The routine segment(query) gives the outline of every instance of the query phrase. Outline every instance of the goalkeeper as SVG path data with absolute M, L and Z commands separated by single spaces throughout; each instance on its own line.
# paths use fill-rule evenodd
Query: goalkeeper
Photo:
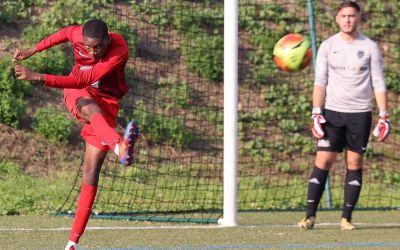
M 317 138 L 317 150 L 315 164 L 308 182 L 307 209 L 305 218 L 298 223 L 299 228 L 310 229 L 314 227 L 316 212 L 324 189 L 328 174 L 339 153 L 345 151 L 346 174 L 344 186 L 344 203 L 341 221 L 341 228 L 345 230 L 351 230 L 355 228 L 351 221 L 353 211 L 358 200 L 362 185 L 362 177 L 363 155 L 366 149 L 370 133 L 372 120 L 371 101 L 374 92 L 379 111 L 379 119 L 373 133 L 379 141 L 384 141 L 389 133 L 389 125 L 386 88 L 384 80 L 383 60 L 377 44 L 357 30 L 360 18 L 360 7 L 355 1 L 341 1 L 337 11 L 336 18 L 340 31 L 323 42 L 318 51 L 316 62 L 315 81 L 313 93 L 312 128 L 313 135 Z
M 78 242 L 86 227 L 96 195 L 100 170 L 109 149 L 115 151 L 122 165 L 131 165 L 133 161 L 133 147 L 139 135 L 139 129 L 135 121 L 129 122 L 122 139 L 114 129 L 119 108 L 117 101 L 129 91 L 125 81 L 124 69 L 128 58 L 128 48 L 125 41 L 121 35 L 108 31 L 107 25 L 99 19 L 92 19 L 81 25 L 68 26 L 49 36 L 36 44 L 34 48 L 25 50 L 16 49 L 13 57 L 14 61 L 24 60 L 41 51 L 62 43 L 69 42 L 73 45 L 75 60 L 75 64 L 68 76 L 59 76 L 34 72 L 28 68 L 20 65 L 15 65 L 15 74 L 19 80 L 28 80 L 41 81 L 45 86 L 64 89 L 64 101 L 69 112 L 79 121 L 84 124 L 80 134 L 85 141 L 85 154 L 83 166 L 83 173 L 82 186 L 68 243 L 65 249 L 70 250 L 76 250 Z

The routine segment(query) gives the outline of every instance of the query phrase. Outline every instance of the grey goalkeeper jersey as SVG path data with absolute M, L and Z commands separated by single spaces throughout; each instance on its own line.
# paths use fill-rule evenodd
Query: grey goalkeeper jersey
M 316 61 L 315 80 L 316 85 L 326 86 L 325 108 L 336 111 L 349 113 L 371 111 L 371 100 L 373 96 L 373 90 L 378 91 L 386 91 L 386 86 L 384 80 L 383 60 L 379 49 L 376 43 L 367 37 L 360 33 L 357 39 L 350 43 L 345 41 L 338 32 L 326 40 L 320 46 L 318 52 Z

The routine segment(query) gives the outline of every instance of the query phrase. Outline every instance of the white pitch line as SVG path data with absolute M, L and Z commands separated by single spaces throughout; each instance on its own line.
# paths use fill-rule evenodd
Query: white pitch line
M 214 225 L 212 226 L 154 226 L 132 227 L 120 227 L 122 226 L 116 227 L 86 227 L 86 230 L 145 230 L 166 229 L 203 229 L 218 228 L 222 228 L 222 226 Z M 68 231 L 71 229 L 69 228 L 62 227 L 58 228 L 0 228 L 0 231 Z
M 86 230 L 148 230 L 171 229 L 211 229 L 226 228 L 225 226 L 217 225 L 204 225 L 202 226 L 141 226 L 135 227 L 129 226 L 125 227 L 121 226 L 115 227 L 87 227 Z M 68 231 L 71 229 L 63 226 L 58 228 L 0 228 L 0 231 L 60 231 Z M 236 227 L 243 228 L 294 228 L 298 227 L 297 225 L 287 224 L 271 224 L 267 225 L 239 225 Z M 400 223 L 354 223 L 355 225 L 371 227 L 400 227 Z M 337 226 L 341 223 L 317 223 L 314 225 L 323 227 L 328 226 Z

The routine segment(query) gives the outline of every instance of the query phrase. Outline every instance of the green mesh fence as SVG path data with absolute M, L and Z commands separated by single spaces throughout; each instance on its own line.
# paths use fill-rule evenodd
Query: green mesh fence
M 98 196 L 94 207 L 95 215 L 99 217 L 147 220 L 215 222 L 221 217 L 223 187 L 222 183 L 223 171 L 223 1 L 146 1 L 109 3 L 99 12 L 115 22 L 111 29 L 132 37 L 131 42 L 132 53 L 127 66 L 127 76 L 131 91 L 122 101 L 121 124 L 132 118 L 139 120 L 143 135 L 136 152 L 136 162 L 133 167 L 123 168 L 117 163 L 114 155 L 109 155 L 102 169 Z M 297 32 L 310 37 L 309 18 L 306 1 L 253 1 L 240 0 L 239 8 L 239 125 L 238 210 L 276 210 L 305 209 L 307 179 L 314 164 L 315 142 L 309 130 L 313 75 L 313 70 L 311 66 L 298 73 L 285 73 L 277 70 L 272 61 L 272 49 L 277 40 L 287 33 Z M 400 146 L 398 126 L 400 79 L 400 27 L 399 23 L 400 1 L 359 1 L 364 10 L 361 31 L 378 42 L 384 56 L 392 129 L 391 135 L 385 143 L 377 143 L 372 138 L 365 156 L 364 184 L 359 203 L 358 209 L 400 208 L 400 175 L 398 150 Z M 313 1 L 317 44 L 338 31 L 334 19 L 336 1 Z M 341 208 L 343 199 L 343 180 L 345 168 L 341 155 L 331 173 L 332 208 Z M 80 170 L 70 195 L 58 214 L 67 214 L 74 211 L 80 188 L 81 176 Z M 324 209 L 327 205 L 322 201 L 321 205 Z

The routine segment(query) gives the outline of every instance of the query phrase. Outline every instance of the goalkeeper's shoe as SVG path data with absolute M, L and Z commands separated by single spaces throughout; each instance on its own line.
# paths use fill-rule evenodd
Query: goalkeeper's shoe
M 78 250 L 78 244 L 72 241 L 68 241 L 67 246 L 66 244 L 65 250 Z
M 133 121 L 129 122 L 126 128 L 124 135 L 119 144 L 119 152 L 118 157 L 121 164 L 125 166 L 129 166 L 133 164 L 134 159 L 133 155 L 135 142 L 136 142 L 140 135 L 140 131 L 137 123 L 135 120 L 131 120 Z
M 313 229 L 314 227 L 315 221 L 315 217 L 310 216 L 312 217 L 306 217 L 301 220 L 298 224 L 298 226 L 299 228 L 308 230 L 309 229 Z
M 341 218 L 341 229 L 344 230 L 354 230 L 355 228 L 355 227 L 351 222 L 351 221 L 345 218 Z

